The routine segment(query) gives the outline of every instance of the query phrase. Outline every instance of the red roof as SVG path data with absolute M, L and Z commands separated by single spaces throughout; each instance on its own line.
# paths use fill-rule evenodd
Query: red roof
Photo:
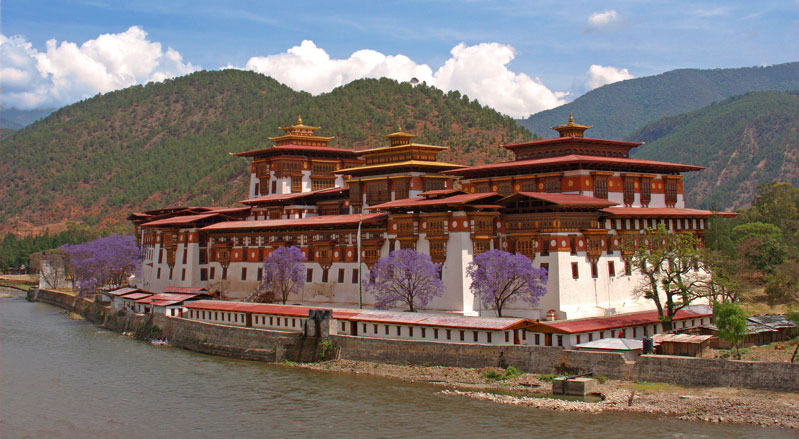
M 602 212 L 610 214 L 614 216 L 623 217 L 687 217 L 706 218 L 718 214 L 722 216 L 737 216 L 737 213 L 719 212 L 686 208 L 659 208 L 637 207 L 610 207 L 601 210 Z
M 532 146 L 541 146 L 552 145 L 562 143 L 579 143 L 598 144 L 615 146 L 636 147 L 645 143 L 641 142 L 631 142 L 583 137 L 557 137 L 513 144 L 503 145 L 503 147 L 512 150 L 519 147 Z
M 203 231 L 235 230 L 248 229 L 260 229 L 279 228 L 303 226 L 312 227 L 338 225 L 358 224 L 361 221 L 365 223 L 375 221 L 386 217 L 387 213 L 371 213 L 366 214 L 330 215 L 314 216 L 298 219 L 261 220 L 243 221 L 233 221 L 211 225 L 202 228 Z
M 148 297 L 136 300 L 137 303 L 148 304 L 155 304 L 160 301 L 181 302 L 192 299 L 203 294 L 181 294 L 163 293 L 155 294 Z
M 136 292 L 142 292 L 144 291 L 137 288 L 126 287 L 122 287 L 124 288 L 121 288 L 106 292 L 104 294 L 115 296 L 124 296 L 124 295 Z
M 466 175 L 482 171 L 502 170 L 516 168 L 526 168 L 573 164 L 615 164 L 634 167 L 646 167 L 663 168 L 673 171 L 698 171 L 706 168 L 700 166 L 688 165 L 629 158 L 582 155 L 572 154 L 568 155 L 527 160 L 522 160 L 476 166 L 444 171 L 441 173 L 452 175 Z
M 203 293 L 207 293 L 207 289 L 202 287 L 188 287 L 174 286 L 170 286 L 164 289 L 165 293 L 198 293 L 196 294 Z
M 453 328 L 487 330 L 495 330 L 499 331 L 514 328 L 526 327 L 535 324 L 531 321 L 523 318 L 467 317 L 463 316 L 402 312 L 370 310 L 359 312 L 350 316 L 337 317 L 334 311 L 334 318 L 345 320 L 389 324 L 398 324 Z
M 458 189 L 440 189 L 436 190 L 432 190 L 420 193 L 419 195 L 424 197 L 428 197 L 440 195 L 446 195 L 458 192 L 463 192 L 462 190 Z
M 276 146 L 236 153 L 231 153 L 231 155 L 242 157 L 259 155 L 260 154 L 275 151 L 279 152 L 282 151 L 293 151 L 316 152 L 327 152 L 338 153 L 349 156 L 356 157 L 356 152 L 352 150 L 322 146 L 299 145 L 291 144 L 286 144 L 284 145 Z
M 504 330 L 512 328 L 525 327 L 533 323 L 528 319 L 516 318 L 467 317 L 448 315 L 370 310 L 347 309 L 335 308 L 269 304 L 202 300 L 190 302 L 184 306 L 188 309 L 240 312 L 247 312 L 298 317 L 308 317 L 310 309 L 332 309 L 334 319 L 364 322 L 390 324 L 399 324 L 485 330 Z
M 508 201 L 522 196 L 547 202 L 566 207 L 575 206 L 605 207 L 617 205 L 618 203 L 613 202 L 603 199 L 576 194 L 549 193 L 539 192 L 517 192 L 506 197 L 498 202 Z
M 209 211 L 216 213 L 231 213 L 244 212 L 250 210 L 249 206 L 245 207 L 202 207 L 196 209 L 206 209 Z
M 125 299 L 128 299 L 136 301 L 153 295 L 153 293 L 148 293 L 142 292 L 140 293 L 132 293 L 121 296 Z
M 464 204 L 474 201 L 494 196 L 499 196 L 494 191 L 487 193 L 483 193 L 461 194 L 443 198 L 431 199 L 420 197 L 397 200 L 368 207 L 368 209 L 382 209 L 408 207 L 430 206 L 441 205 Z
M 142 226 L 153 226 L 176 225 L 186 225 L 194 223 L 201 220 L 213 217 L 220 215 L 219 213 L 206 213 L 208 214 L 189 215 L 166 218 L 149 222 L 142 224 Z
M 269 202 L 285 201 L 317 195 L 338 194 L 349 191 L 349 188 L 339 187 L 333 187 L 315 191 L 278 194 L 265 195 L 260 197 L 240 201 L 240 203 L 247 204 L 255 204 Z
M 530 331 L 539 332 L 569 333 L 567 334 L 599 331 L 611 329 L 654 324 L 659 323 L 659 315 L 657 311 L 645 312 L 594 318 L 574 320 L 570 320 L 558 322 L 540 322 Z M 678 311 L 673 320 L 680 320 L 711 316 L 711 313 L 702 313 L 684 309 Z

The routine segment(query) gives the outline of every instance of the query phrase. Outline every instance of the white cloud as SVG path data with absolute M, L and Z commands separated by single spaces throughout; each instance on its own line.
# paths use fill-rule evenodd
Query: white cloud
M 3 66 L 0 70 L 0 85 L 2 89 L 3 106 L 26 109 L 66 105 L 93 95 L 151 81 L 161 81 L 167 78 L 187 74 L 200 68 L 189 63 L 184 63 L 180 54 L 171 48 L 163 51 L 160 43 L 148 41 L 145 31 L 134 25 L 124 32 L 116 34 L 103 34 L 78 46 L 74 42 L 47 40 L 45 51 L 41 52 L 37 50 L 21 36 L 6 37 L 0 34 L 0 57 L 3 61 Z
M 565 94 L 549 90 L 539 79 L 512 72 L 506 66 L 514 57 L 513 47 L 497 43 L 485 43 L 472 46 L 460 44 L 451 50 L 451 57 L 435 73 L 427 64 L 418 64 L 405 55 L 386 55 L 373 50 L 358 50 L 346 59 L 331 59 L 329 55 L 311 41 L 306 40 L 285 53 L 251 58 L 245 68 L 271 76 L 293 88 L 316 94 L 325 92 L 356 79 L 387 77 L 401 81 L 409 81 L 413 77 L 446 91 L 457 90 L 501 112 L 514 117 L 525 117 L 532 113 L 561 105 Z
M 359 78 L 373 78 L 386 77 L 403 81 L 415 77 L 421 81 L 431 81 L 433 71 L 426 65 L 418 65 L 405 55 L 387 56 L 373 50 L 360 50 L 355 52 L 347 59 L 331 59 L 324 49 L 318 48 L 312 41 L 304 40 L 300 46 L 296 46 L 281 54 L 250 58 L 246 65 L 247 69 L 268 75 L 297 90 L 302 90 L 315 94 L 326 92 Z
M 624 80 L 635 78 L 626 68 L 621 69 L 611 66 L 591 65 L 586 75 L 586 84 L 589 89 L 594 89 L 605 85 Z
M 594 32 L 600 32 L 613 29 L 617 25 L 618 25 L 621 19 L 620 15 L 614 10 L 605 10 L 607 11 L 594 13 L 587 19 L 586 26 L 586 30 Z

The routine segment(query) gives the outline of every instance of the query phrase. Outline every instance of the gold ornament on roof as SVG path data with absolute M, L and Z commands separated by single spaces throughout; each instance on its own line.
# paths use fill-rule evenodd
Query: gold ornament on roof
M 572 113 L 570 113 L 568 124 L 552 127 L 551 129 L 558 131 L 561 137 L 584 137 L 584 131 L 593 127 L 591 126 L 578 124 L 574 122 L 574 119 Z

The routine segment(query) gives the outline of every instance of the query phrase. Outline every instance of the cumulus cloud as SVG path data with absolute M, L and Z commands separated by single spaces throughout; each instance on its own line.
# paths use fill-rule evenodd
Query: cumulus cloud
M 591 65 L 586 75 L 586 84 L 589 89 L 594 89 L 605 85 L 624 80 L 635 78 L 626 68 L 621 69 L 611 66 Z
M 587 19 L 586 28 L 589 32 L 599 32 L 611 30 L 619 24 L 621 19 L 620 15 L 614 10 L 607 10 L 603 12 L 595 12 Z
M 74 42 L 48 40 L 44 51 L 39 51 L 21 36 L 6 37 L 0 34 L 0 58 L 4 61 L 0 73 L 3 106 L 23 109 L 56 107 L 72 103 L 93 95 L 151 81 L 161 81 L 167 78 L 187 74 L 200 68 L 184 61 L 179 53 L 171 48 L 162 51 L 161 43 L 148 41 L 146 32 L 134 25 L 124 32 L 115 34 L 103 34 L 78 46 Z
M 373 50 L 358 50 L 346 59 L 331 59 L 325 50 L 307 40 L 284 53 L 250 58 L 245 68 L 271 76 L 293 88 L 316 94 L 325 92 L 356 79 L 385 77 L 405 81 L 415 78 L 446 91 L 457 90 L 501 112 L 514 117 L 525 117 L 530 114 L 563 104 L 565 93 L 550 91 L 539 79 L 510 71 L 506 66 L 515 56 L 513 47 L 497 43 L 485 43 L 472 46 L 460 44 L 451 50 L 451 56 L 435 73 L 427 64 L 418 64 L 405 55 L 386 55 Z

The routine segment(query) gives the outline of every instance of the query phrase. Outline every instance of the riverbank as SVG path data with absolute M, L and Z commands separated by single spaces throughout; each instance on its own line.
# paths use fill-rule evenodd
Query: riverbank
M 628 381 L 608 380 L 598 386 L 602 400 L 596 403 L 573 400 L 557 399 L 551 396 L 551 385 L 546 376 L 526 373 L 504 380 L 489 379 L 485 376 L 505 374 L 503 369 L 491 368 L 476 369 L 452 367 L 408 365 L 395 365 L 343 360 L 335 360 L 321 363 L 285 363 L 291 366 L 315 370 L 386 377 L 409 382 L 427 383 L 441 387 L 444 394 L 540 409 L 591 413 L 616 412 L 646 414 L 686 420 L 743 424 L 794 429 L 799 429 L 799 394 L 793 393 L 719 387 L 687 387 L 658 383 L 637 383 Z M 497 374 L 492 373 L 487 370 L 496 370 Z
M 778 391 L 795 387 L 798 382 L 780 377 L 775 368 L 794 365 L 739 362 L 713 359 L 714 368 L 704 372 L 718 375 L 723 372 L 740 381 L 748 376 L 757 376 L 765 366 L 770 373 L 767 378 L 782 387 L 769 387 L 776 390 L 745 390 L 734 387 L 688 387 L 669 384 L 654 384 L 617 380 L 610 380 L 600 385 L 601 403 L 543 398 L 551 392 L 550 384 L 534 373 L 524 373 L 505 379 L 489 379 L 491 375 L 505 377 L 504 369 L 486 368 L 497 358 L 511 360 L 513 353 L 509 348 L 498 351 L 499 358 L 486 346 L 450 346 L 452 356 L 444 358 L 456 359 L 459 363 L 449 366 L 433 366 L 440 357 L 447 344 L 426 342 L 404 342 L 336 336 L 329 339 L 328 348 L 320 350 L 320 342 L 297 334 L 205 323 L 156 315 L 138 315 L 112 311 L 87 300 L 50 291 L 43 290 L 29 295 L 28 300 L 41 301 L 75 312 L 98 326 L 118 332 L 132 333 L 141 339 L 168 338 L 174 346 L 201 353 L 269 363 L 289 364 L 308 369 L 371 375 L 432 384 L 443 387 L 442 393 L 507 404 L 563 411 L 644 413 L 679 419 L 744 424 L 799 429 L 799 394 Z M 695 366 L 703 360 L 679 357 L 648 356 L 638 361 L 665 361 L 670 366 L 651 376 L 675 377 L 679 373 L 703 373 Z M 536 356 L 555 352 L 561 360 L 570 358 L 567 354 L 585 355 L 584 367 L 589 371 L 615 370 L 595 362 L 609 354 L 585 353 L 548 348 L 520 347 Z M 556 367 L 541 367 L 532 362 L 517 363 L 517 368 L 530 372 L 554 372 Z M 312 362 L 332 352 L 339 360 L 317 363 Z M 392 347 L 402 350 L 402 355 L 395 358 L 388 353 L 398 353 Z M 747 368 L 740 377 L 734 370 Z M 410 365 L 411 361 L 425 366 Z M 705 384 L 712 376 L 706 375 Z

